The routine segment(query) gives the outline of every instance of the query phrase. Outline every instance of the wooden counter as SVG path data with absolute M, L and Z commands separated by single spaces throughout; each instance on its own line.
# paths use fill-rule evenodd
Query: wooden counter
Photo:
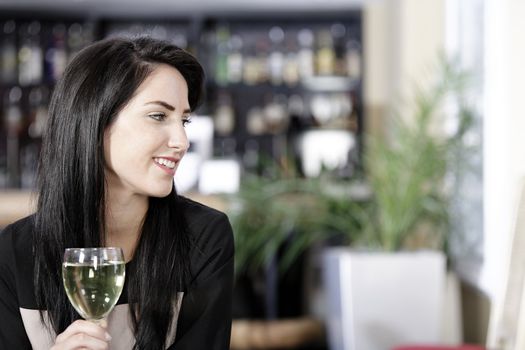
M 11 190 L 0 191 L 0 228 L 4 227 L 15 221 L 24 217 L 34 212 L 36 205 L 37 197 L 35 193 L 29 191 Z M 184 195 L 198 202 L 199 202 L 222 211 L 226 211 L 226 205 L 225 200 L 218 196 L 210 196 L 197 193 L 189 193 Z
M 29 191 L 9 190 L 0 191 L 0 228 L 2 228 L 13 222 L 30 214 L 33 213 L 36 206 L 36 202 L 37 198 L 35 193 Z
M 263 321 L 261 320 L 233 320 L 232 327 L 230 350 L 248 350 L 295 349 L 316 344 L 322 344 L 326 342 L 325 326 L 322 321 L 311 318 L 297 318 L 295 319 L 283 319 Z

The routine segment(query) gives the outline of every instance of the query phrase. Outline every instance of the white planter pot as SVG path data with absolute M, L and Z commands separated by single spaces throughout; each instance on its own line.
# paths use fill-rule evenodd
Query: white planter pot
M 340 248 L 328 249 L 323 256 L 323 270 L 327 308 L 327 321 L 330 350 L 389 350 L 396 346 L 405 344 L 438 344 L 442 343 L 444 309 L 445 305 L 446 261 L 445 256 L 440 252 L 431 251 L 390 253 L 379 253 L 358 252 Z

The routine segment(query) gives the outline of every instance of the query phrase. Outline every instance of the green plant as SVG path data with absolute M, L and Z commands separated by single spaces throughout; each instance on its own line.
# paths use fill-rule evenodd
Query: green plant
M 372 205 L 365 221 L 362 222 L 363 232 L 360 244 L 387 251 L 395 251 L 403 249 L 424 248 L 445 249 L 446 234 L 449 230 L 449 215 L 448 208 L 450 195 L 444 185 L 445 179 L 455 171 L 451 166 L 461 164 L 454 157 L 462 156 L 463 137 L 472 124 L 472 115 L 463 98 L 467 75 L 454 68 L 454 65 L 443 62 L 440 66 L 439 79 L 431 89 L 418 91 L 410 118 L 395 115 L 390 125 L 391 137 L 371 138 L 365 158 L 367 179 L 373 193 Z M 444 120 L 442 111 L 445 102 L 455 98 L 459 106 L 457 117 L 457 126 L 454 131 L 436 133 L 437 120 Z
M 325 240 L 337 235 L 344 238 L 342 244 L 364 247 L 370 250 L 392 251 L 415 248 L 427 248 L 444 249 L 449 222 L 448 204 L 450 196 L 444 188 L 444 179 L 451 171 L 451 164 L 461 163 L 452 158 L 461 154 L 463 136 L 472 123 L 472 117 L 461 96 L 466 80 L 466 75 L 459 72 L 451 64 L 443 63 L 440 67 L 439 80 L 429 91 L 420 90 L 415 99 L 411 117 L 392 116 L 390 127 L 390 137 L 368 138 L 367 151 L 364 156 L 366 176 L 352 180 L 340 180 L 325 174 L 315 179 L 301 178 L 289 163 L 284 166 L 266 164 L 271 176 L 249 176 L 244 179 L 240 192 L 230 198 L 231 206 L 230 215 L 235 233 L 236 255 L 236 272 L 255 271 L 265 266 L 281 251 L 282 256 L 279 262 L 281 271 L 285 271 L 299 254 L 316 242 Z M 435 133 L 436 119 L 440 114 L 444 101 L 453 95 L 459 103 L 458 122 L 456 130 L 448 133 Z M 354 185 L 362 183 L 369 188 L 370 196 L 356 197 L 351 189 Z
M 326 210 L 324 202 L 317 200 L 320 189 L 318 181 L 301 178 L 294 176 L 285 176 L 277 171 L 277 175 L 269 177 L 251 175 L 244 178 L 242 186 L 239 192 L 229 200 L 231 209 L 229 213 L 235 236 L 235 243 L 236 253 L 235 260 L 236 272 L 254 272 L 263 267 L 285 247 L 282 258 L 279 262 L 280 270 L 285 271 L 301 252 L 315 242 L 326 236 L 326 232 L 322 228 L 322 224 Z

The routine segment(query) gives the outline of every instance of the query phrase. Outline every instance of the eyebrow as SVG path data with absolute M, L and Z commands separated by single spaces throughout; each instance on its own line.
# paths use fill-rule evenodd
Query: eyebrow
M 162 106 L 167 109 L 171 111 L 175 111 L 176 108 L 168 103 L 163 101 L 158 100 L 156 101 L 152 101 L 145 103 L 145 105 L 154 104 Z M 185 113 L 191 113 L 191 111 L 190 109 L 186 109 L 182 112 Z

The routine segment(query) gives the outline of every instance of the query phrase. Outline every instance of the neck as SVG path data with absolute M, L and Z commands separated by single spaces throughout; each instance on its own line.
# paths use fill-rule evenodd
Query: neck
M 105 215 L 106 225 L 106 236 L 105 238 L 106 246 L 114 246 L 122 248 L 126 262 L 130 261 L 132 258 L 139 239 L 143 221 L 145 217 L 148 207 L 148 196 L 141 196 L 113 189 L 108 191 L 106 197 L 106 211 Z

